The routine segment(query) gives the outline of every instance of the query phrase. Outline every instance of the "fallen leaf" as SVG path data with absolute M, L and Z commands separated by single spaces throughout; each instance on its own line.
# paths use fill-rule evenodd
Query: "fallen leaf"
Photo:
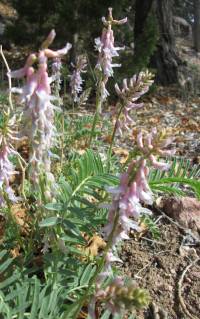
M 91 237 L 85 234 L 83 234 L 84 239 L 88 242 L 87 243 L 86 246 L 82 246 L 78 245 L 78 247 L 86 256 L 91 257 L 96 257 L 100 252 L 102 249 L 103 251 L 106 246 L 106 243 L 100 236 L 96 234 Z
M 114 154 L 119 156 L 121 157 L 120 162 L 122 164 L 126 163 L 127 160 L 129 156 L 129 151 L 126 149 L 118 147 L 119 148 L 113 148 L 113 150 Z
M 11 207 L 11 213 L 14 218 L 16 221 L 16 222 L 20 227 L 23 234 L 27 235 L 30 229 L 28 222 L 31 219 L 27 216 L 26 209 L 24 208 L 22 208 L 21 204 L 16 204 Z
M 108 135 L 103 137 L 103 141 L 108 143 L 111 144 L 112 140 L 112 135 Z

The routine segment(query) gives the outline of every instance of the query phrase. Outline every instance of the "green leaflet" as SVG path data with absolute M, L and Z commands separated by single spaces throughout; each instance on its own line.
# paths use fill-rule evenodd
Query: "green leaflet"
M 157 170 L 151 170 L 149 177 L 149 184 L 152 190 L 163 192 L 171 193 L 175 195 L 184 196 L 185 192 L 181 189 L 180 185 L 187 185 L 191 187 L 195 194 L 198 199 L 200 199 L 200 167 L 197 165 L 191 165 L 191 162 L 189 160 L 182 158 L 176 158 L 168 159 L 171 163 L 171 167 L 168 171 L 164 172 Z

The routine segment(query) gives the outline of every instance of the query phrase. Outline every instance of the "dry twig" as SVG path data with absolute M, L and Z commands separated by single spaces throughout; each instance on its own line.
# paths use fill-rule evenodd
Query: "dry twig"
M 9 67 L 8 63 L 3 52 L 2 45 L 0 45 L 0 53 L 5 64 L 7 70 L 7 74 L 9 87 L 9 95 L 8 100 L 9 98 L 9 103 L 11 110 L 13 110 L 12 95 L 12 87 L 11 76 L 9 74 L 10 70 L 11 71 Z
M 187 271 L 199 261 L 200 261 L 200 258 L 198 258 L 196 259 L 187 266 L 184 270 L 179 280 L 178 285 L 178 296 L 183 312 L 189 317 L 187 318 L 195 319 L 199 319 L 196 316 L 191 314 L 188 310 L 186 306 L 183 298 L 181 294 L 182 287 L 183 281 Z

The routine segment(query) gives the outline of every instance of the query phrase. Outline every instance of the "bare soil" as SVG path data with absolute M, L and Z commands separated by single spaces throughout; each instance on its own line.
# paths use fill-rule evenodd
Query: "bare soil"
M 200 260 L 197 261 L 198 256 L 200 256 L 200 249 L 199 242 L 191 246 L 187 242 L 188 235 L 183 232 L 179 227 L 162 217 L 159 223 L 160 237 L 157 241 L 148 236 L 139 240 L 133 238 L 127 241 L 124 245 L 120 256 L 124 263 L 123 268 L 124 273 L 136 279 L 139 285 L 149 291 L 151 298 L 151 304 L 149 308 L 139 313 L 137 318 L 144 319 L 177 319 L 200 318 Z M 190 267 L 183 278 L 183 282 L 181 284 L 181 278 L 186 267 L 196 260 L 197 262 Z M 185 312 L 181 305 L 182 300 L 184 302 L 186 310 Z M 186 313 L 188 311 L 191 315 L 191 317 Z M 155 313 L 157 307 L 158 314 Z

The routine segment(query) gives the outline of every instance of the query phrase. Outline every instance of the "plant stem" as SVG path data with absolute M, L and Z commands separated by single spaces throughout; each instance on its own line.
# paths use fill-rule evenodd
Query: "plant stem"
M 102 104 L 101 97 L 101 86 L 102 78 L 100 78 L 98 84 L 97 88 L 96 103 L 96 110 L 93 118 L 93 122 L 91 132 L 89 141 L 88 148 L 90 148 L 94 134 L 96 126 L 99 116 L 101 113 Z
M 87 300 L 90 295 L 90 290 L 95 282 L 98 276 L 101 272 L 104 266 L 106 258 L 108 252 L 112 246 L 114 234 L 115 233 L 119 218 L 119 211 L 117 211 L 115 217 L 114 221 L 113 228 L 108 238 L 108 241 L 105 249 L 104 254 L 100 262 L 94 275 L 90 280 L 88 286 L 88 288 L 86 292 L 83 297 L 79 300 L 78 305 L 78 307 L 74 314 L 73 318 L 75 318 L 76 319 L 79 314 L 81 310 L 81 309 Z
M 27 200 L 24 189 L 25 180 L 26 166 L 28 165 L 24 166 L 23 166 L 21 158 L 21 156 L 17 156 L 19 157 L 17 158 L 22 172 L 22 176 L 21 187 L 21 193 L 25 201 Z
M 122 103 L 119 109 L 119 111 L 116 118 L 115 124 L 112 135 L 110 145 L 108 152 L 107 159 L 107 170 L 108 174 L 110 170 L 110 162 L 111 158 L 112 150 L 113 145 L 116 133 L 119 119 L 120 116 L 123 108 L 124 107 L 123 103 Z
M 98 122 L 99 113 L 96 111 L 98 110 L 96 110 L 94 115 L 92 127 L 90 135 L 89 143 L 88 144 L 88 148 L 90 148 L 92 142 L 92 138 L 93 138 L 97 122 Z
M 9 101 L 10 109 L 13 110 L 12 94 L 11 90 L 12 88 L 12 83 L 10 74 L 9 74 L 11 70 L 10 69 L 7 61 L 3 52 L 2 45 L 0 45 L 0 53 L 2 57 L 5 64 L 7 70 L 7 74 L 9 87 Z
M 61 148 L 60 163 L 60 171 L 62 171 L 62 169 L 64 158 L 64 144 L 65 130 L 65 126 L 64 119 L 65 121 L 64 114 L 64 108 L 61 116 L 61 128 L 62 132 L 61 137 Z

